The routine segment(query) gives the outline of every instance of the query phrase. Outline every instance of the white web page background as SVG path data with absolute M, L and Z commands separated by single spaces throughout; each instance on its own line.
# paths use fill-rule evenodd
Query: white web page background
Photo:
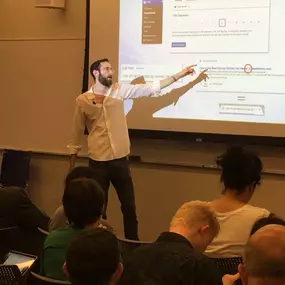
M 120 0 L 119 65 L 119 81 L 128 83 L 138 76 L 144 76 L 146 81 L 161 79 L 179 71 L 184 67 L 191 64 L 197 64 L 197 74 L 204 69 L 208 69 L 209 80 L 195 87 L 180 97 L 176 104 L 171 104 L 155 112 L 152 117 L 154 121 L 158 119 L 173 119 L 177 121 L 177 130 L 192 131 L 193 127 L 197 120 L 252 123 L 285 124 L 285 88 L 284 53 L 285 49 L 284 24 L 285 1 L 279 0 L 198 0 L 194 1 L 186 0 L 179 1 L 171 0 L 164 0 L 162 4 L 163 9 L 162 44 L 142 44 L 143 5 L 148 4 L 148 0 Z M 150 124 L 148 120 L 138 125 L 136 121 L 128 123 L 133 128 L 144 128 L 167 129 L 168 120 L 165 126 L 160 127 L 160 123 Z M 171 87 L 180 88 L 195 78 L 186 77 Z M 126 103 L 126 113 L 131 110 L 134 102 L 130 101 Z M 184 127 L 179 126 L 180 120 L 189 120 L 189 128 L 183 123 Z M 175 123 L 171 122 L 171 130 L 175 130 Z M 260 135 L 268 135 L 261 130 Z M 170 87 L 162 92 L 167 93 Z

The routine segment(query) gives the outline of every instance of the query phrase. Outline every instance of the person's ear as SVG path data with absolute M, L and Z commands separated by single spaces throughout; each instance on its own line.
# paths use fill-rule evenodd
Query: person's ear
M 250 188 L 250 192 L 253 192 L 251 193 L 255 192 L 256 189 L 259 184 L 260 183 L 254 182 L 253 182 Z
M 199 233 L 202 234 L 208 231 L 209 229 L 209 225 L 204 225 L 199 228 Z
M 97 70 L 93 70 L 93 74 L 96 79 L 99 73 L 99 71 Z
M 69 275 L 67 270 L 67 266 L 66 262 L 64 262 L 63 267 L 63 272 L 65 276 L 69 278 Z
M 120 262 L 119 262 L 115 273 L 113 275 L 113 279 L 117 282 L 121 277 L 123 273 L 123 264 Z
M 238 268 L 238 272 L 243 285 L 247 285 L 248 283 L 248 278 L 245 266 L 243 264 L 239 264 Z

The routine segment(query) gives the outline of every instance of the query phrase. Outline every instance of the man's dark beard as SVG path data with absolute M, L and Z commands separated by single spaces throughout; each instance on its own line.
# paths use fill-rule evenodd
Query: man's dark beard
M 112 79 L 111 75 L 110 77 L 103 77 L 100 72 L 99 77 L 99 82 L 106 87 L 108 87 L 108 88 L 112 86 L 113 82 L 112 83 Z

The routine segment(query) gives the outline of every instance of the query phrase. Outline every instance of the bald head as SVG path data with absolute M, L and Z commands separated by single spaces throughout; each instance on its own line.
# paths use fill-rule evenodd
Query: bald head
M 285 278 L 285 227 L 281 225 L 269 225 L 264 227 L 263 227 L 254 233 L 249 239 L 247 244 L 245 248 L 243 262 L 244 262 L 248 277 L 261 278 Z

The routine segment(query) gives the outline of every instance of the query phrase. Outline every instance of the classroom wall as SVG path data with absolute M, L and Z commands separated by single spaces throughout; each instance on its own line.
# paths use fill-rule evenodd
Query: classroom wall
M 1 58 L 0 71 L 0 125 L 1 133 L 0 148 L 10 148 L 57 153 L 67 152 L 65 146 L 69 138 L 76 96 L 81 93 L 82 85 L 85 41 L 85 1 L 70 0 L 66 1 L 66 10 L 34 8 L 35 0 L 20 1 L 16 0 L 5 0 L 0 2 L 0 54 Z
M 154 239 L 161 231 L 166 230 L 171 217 L 179 206 L 185 201 L 197 199 L 204 200 L 212 200 L 220 194 L 219 174 L 216 169 L 201 168 L 197 166 L 213 164 L 214 157 L 223 151 L 225 146 L 217 145 L 169 143 L 163 146 L 167 142 L 155 141 L 144 142 L 135 140 L 133 144 L 133 154 L 142 155 L 143 161 L 150 161 L 155 164 L 141 163 L 133 163 L 131 169 L 135 187 L 141 239 Z M 25 38 L 33 39 L 39 49 L 47 44 L 36 38 L 61 38 L 84 37 L 85 11 L 85 1 L 73 0 L 67 0 L 67 10 L 63 12 L 49 9 L 40 10 L 33 8 L 34 0 L 2 0 L 0 4 L 0 48 L 2 38 L 6 41 L 13 40 L 13 51 L 20 58 L 25 57 L 21 50 L 22 43 Z M 30 187 L 31 199 L 50 215 L 60 204 L 63 188 L 63 181 L 68 169 L 68 156 L 45 154 L 34 154 L 32 159 Z M 39 72 L 36 79 L 42 84 L 47 84 L 48 88 L 43 99 L 49 102 L 46 98 L 51 94 L 53 99 L 63 95 L 59 89 L 59 84 L 68 84 L 67 92 L 71 91 L 70 100 L 66 102 L 68 108 L 54 108 L 60 113 L 64 123 L 68 124 L 71 114 L 67 111 L 72 104 L 75 96 L 81 90 L 82 72 L 80 65 L 84 57 L 84 41 L 80 40 L 77 44 L 76 53 L 69 57 L 70 66 L 66 66 L 68 72 L 63 72 L 65 52 L 60 48 L 60 54 L 56 50 L 57 41 L 53 42 L 52 54 L 48 54 L 42 63 L 43 67 L 47 63 L 54 66 L 52 76 L 47 76 L 44 71 Z M 252 204 L 267 208 L 276 213 L 285 217 L 285 209 L 282 204 L 285 199 L 285 177 L 282 175 L 266 174 L 261 185 L 253 199 Z M 6 75 L 0 68 L 0 111 L 1 129 L 19 141 L 26 133 L 17 134 L 12 127 L 21 124 L 21 120 L 7 120 L 7 111 L 4 118 L 1 113 L 8 110 L 13 113 L 13 98 L 1 92 L 1 86 Z M 283 149 L 265 148 L 260 148 L 260 153 L 265 163 L 265 168 L 273 172 L 282 172 L 285 167 Z M 26 101 L 29 92 L 33 91 L 34 84 L 31 75 L 38 66 L 36 62 L 32 62 L 24 68 L 25 71 L 16 75 L 21 78 L 21 82 L 27 82 L 22 91 L 21 107 L 24 111 L 26 104 L 33 104 L 36 109 L 39 102 Z M 113 189 L 111 189 L 108 216 L 118 233 L 122 235 L 122 222 L 118 200 Z M 50 109 L 44 114 L 49 116 L 50 124 L 56 128 L 59 124 L 51 113 L 52 105 L 47 105 Z M 11 79 L 11 90 L 17 83 L 17 77 Z M 87 164 L 86 158 L 79 158 L 78 164 Z M 0 51 L 0 62 L 5 61 L 6 57 Z M 69 68 L 75 61 L 77 69 L 73 70 Z M 171 166 L 163 165 L 171 162 L 181 166 Z M 51 135 L 47 141 L 52 145 L 54 141 Z M 25 135 L 33 136 L 37 134 L 36 130 Z M 70 82 L 70 75 L 77 79 Z M 30 123 L 34 123 L 38 119 L 35 117 Z M 2 135 L 0 142 L 4 139 Z

